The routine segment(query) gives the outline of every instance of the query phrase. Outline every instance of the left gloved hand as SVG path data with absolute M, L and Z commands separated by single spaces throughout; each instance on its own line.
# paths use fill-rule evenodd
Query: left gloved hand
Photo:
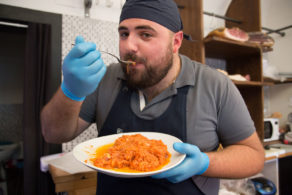
M 204 173 L 207 169 L 209 165 L 209 159 L 208 155 L 200 151 L 198 147 L 197 146 L 185 143 L 175 143 L 174 142 L 173 147 L 177 152 L 184 154 L 186 154 L 186 158 L 180 164 L 173 168 L 169 170 L 156 175 L 152 176 L 152 178 L 159 179 L 165 178 L 166 179 L 173 183 L 177 183 L 185 180 L 195 175 L 200 175 Z
M 63 81 L 61 85 L 61 88 L 64 94 L 69 98 L 76 101 L 83 101 L 87 95 L 91 94 L 98 86 L 106 71 L 106 66 L 102 60 L 100 52 L 96 49 L 96 45 L 91 42 L 86 42 L 83 37 L 77 36 L 75 40 L 75 46 L 71 50 L 64 60 L 62 68 L 63 72 Z

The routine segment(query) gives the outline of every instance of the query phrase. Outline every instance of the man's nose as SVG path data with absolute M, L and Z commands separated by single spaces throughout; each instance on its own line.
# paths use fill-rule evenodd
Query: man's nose
M 126 48 L 127 52 L 133 53 L 136 53 L 138 50 L 139 43 L 137 37 L 134 35 L 130 35 L 125 42 L 124 47 L 125 50 Z

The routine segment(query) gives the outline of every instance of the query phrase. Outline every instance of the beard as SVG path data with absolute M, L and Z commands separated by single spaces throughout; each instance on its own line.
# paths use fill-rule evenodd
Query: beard
M 125 57 L 126 60 L 131 60 L 136 62 L 137 63 L 143 63 L 145 67 L 145 71 L 140 71 L 136 69 L 132 68 L 129 68 L 128 72 L 127 70 L 127 66 L 122 64 L 122 68 L 125 75 L 126 76 L 127 84 L 130 88 L 139 89 L 143 89 L 151 87 L 155 85 L 161 81 L 167 74 L 171 68 L 173 64 L 173 59 L 172 48 L 169 46 L 166 53 L 165 54 L 161 59 L 161 60 L 155 63 L 150 64 L 146 58 L 136 56 L 136 55 L 128 53 Z

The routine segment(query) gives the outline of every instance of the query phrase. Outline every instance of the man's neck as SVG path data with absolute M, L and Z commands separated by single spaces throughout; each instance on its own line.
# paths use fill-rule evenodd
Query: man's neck
M 143 94 L 146 96 L 147 100 L 147 102 L 150 102 L 151 100 L 162 92 L 175 82 L 175 81 L 179 74 L 181 69 L 181 64 L 180 57 L 177 55 L 175 55 L 173 59 L 173 65 L 167 74 L 160 82 L 153 86 L 142 90 Z

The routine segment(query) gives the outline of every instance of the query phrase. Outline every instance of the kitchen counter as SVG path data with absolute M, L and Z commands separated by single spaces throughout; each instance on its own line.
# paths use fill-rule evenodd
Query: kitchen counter
M 47 161 L 43 159 L 43 168 L 45 169 L 47 163 L 48 169 L 52 177 L 53 181 L 55 185 L 55 192 L 57 193 L 62 192 L 66 192 L 70 195 L 96 195 L 97 177 L 97 173 L 94 169 L 89 168 L 76 160 L 71 152 L 65 153 L 55 155 L 53 159 L 47 158 L 52 160 L 47 160 Z
M 291 194 L 292 190 L 288 187 L 288 189 L 286 188 L 290 185 L 291 177 L 291 173 L 290 169 L 292 156 L 292 145 L 288 145 L 279 143 L 273 143 L 275 144 L 270 144 L 270 149 L 266 149 L 265 152 L 266 156 L 266 160 L 265 165 L 262 171 L 262 175 L 270 180 L 276 185 L 277 189 L 277 195 L 281 194 Z
M 292 145 L 277 143 L 278 144 L 273 144 L 269 145 L 270 147 L 270 149 L 266 149 L 265 152 L 266 160 L 271 160 L 271 159 L 287 157 L 288 156 L 292 156 Z
M 71 174 L 51 165 L 49 165 L 49 170 L 52 176 L 53 180 L 55 184 L 55 191 L 56 193 L 61 192 L 66 192 L 70 195 L 85 195 L 83 194 L 90 195 L 95 195 L 96 193 L 97 177 L 97 173 L 96 171 L 92 171 L 80 173 Z

